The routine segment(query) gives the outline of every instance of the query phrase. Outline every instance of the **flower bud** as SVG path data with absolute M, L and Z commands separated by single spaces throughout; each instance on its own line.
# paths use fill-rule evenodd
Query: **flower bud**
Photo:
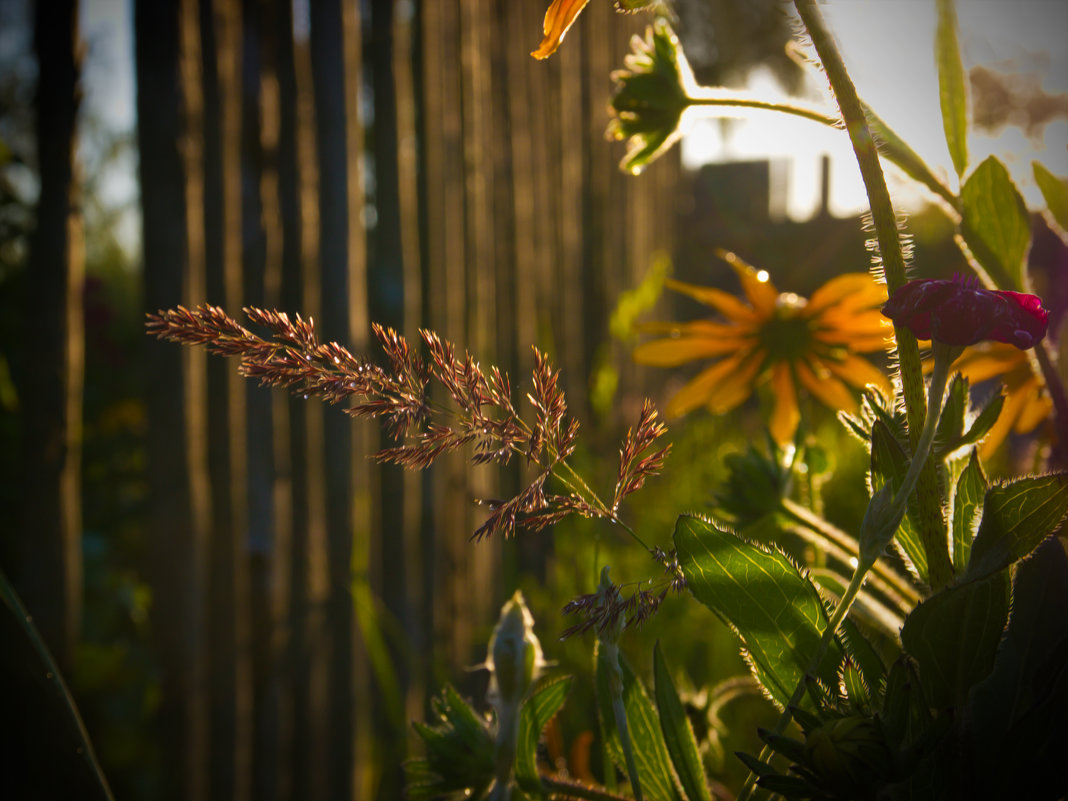
M 494 630 L 490 640 L 486 666 L 491 672 L 490 696 L 494 701 L 495 706 L 518 705 L 523 699 L 545 664 L 540 644 L 533 630 L 533 618 L 525 603 L 521 592 L 517 590 L 509 601 L 503 605 L 499 621 Z

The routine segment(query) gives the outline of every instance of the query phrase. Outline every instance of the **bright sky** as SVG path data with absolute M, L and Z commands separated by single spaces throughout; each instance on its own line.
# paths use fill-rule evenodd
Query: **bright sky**
M 958 186 L 942 130 L 934 56 L 935 0 L 830 0 L 823 9 L 861 96 L 954 190 Z M 850 216 L 868 208 L 855 158 L 845 133 L 786 115 L 754 112 L 751 117 L 731 124 L 725 140 L 719 122 L 699 121 L 683 143 L 683 159 L 688 165 L 747 159 L 782 158 L 787 180 L 786 214 L 796 220 L 808 219 L 818 207 L 820 156 L 831 156 L 831 213 Z M 1068 2 L 1058 0 L 956 0 L 964 71 L 982 63 L 998 71 L 1039 75 L 1045 93 L 1068 93 Z M 1031 160 L 1042 161 L 1055 175 L 1068 176 L 1068 119 L 1061 117 L 1046 125 L 1041 141 L 1030 141 L 1018 127 L 1007 127 L 993 136 L 972 131 L 967 144 L 972 167 L 992 153 L 1005 162 L 1030 206 L 1043 203 L 1031 176 Z M 894 168 L 886 169 L 892 194 L 904 208 L 916 208 L 927 194 Z M 766 70 L 752 74 L 749 90 L 787 99 Z M 823 75 L 812 75 L 813 91 L 822 92 L 827 84 Z
M 830 0 L 824 8 L 860 94 L 901 137 L 956 189 L 956 179 L 943 137 L 934 62 L 935 0 Z M 782 159 L 787 187 L 786 212 L 793 219 L 808 219 L 818 206 L 820 155 L 831 156 L 831 212 L 845 217 L 866 209 L 866 201 L 855 160 L 844 133 L 786 115 L 755 112 L 751 118 L 734 122 L 725 141 L 720 124 L 701 120 L 682 144 L 684 161 L 691 165 L 712 161 L 771 158 Z M 999 71 L 1038 74 L 1047 93 L 1068 93 L 1068 3 L 1063 0 L 956 0 L 965 70 L 982 63 Z M 86 67 L 87 102 L 118 130 L 131 130 L 134 123 L 130 0 L 82 0 L 83 34 L 89 46 Z M 1041 141 L 1030 141 L 1018 127 L 1008 127 L 995 136 L 973 132 L 968 143 L 972 166 L 993 152 L 1006 163 L 1030 206 L 1042 204 L 1031 177 L 1031 159 L 1042 161 L 1055 175 L 1068 176 L 1068 120 L 1062 117 L 1046 125 Z M 888 180 L 896 200 L 906 208 L 916 208 L 927 196 L 893 168 L 887 168 Z M 749 88 L 762 94 L 784 97 L 767 70 L 753 74 Z M 119 197 L 136 198 L 135 175 L 117 176 L 108 189 Z M 822 75 L 814 75 L 810 85 L 817 94 L 826 88 Z

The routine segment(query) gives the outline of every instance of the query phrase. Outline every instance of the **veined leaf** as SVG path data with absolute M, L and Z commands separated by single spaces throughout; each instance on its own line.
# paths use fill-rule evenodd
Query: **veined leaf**
M 915 608 L 905 621 L 901 634 L 905 650 L 916 660 L 928 701 L 935 709 L 952 706 L 959 711 L 963 708 L 972 687 L 987 676 L 993 667 L 996 650 L 1004 628 L 1008 611 L 1008 571 L 999 571 L 981 580 L 942 590 L 929 598 Z
M 686 798 L 690 801 L 712 801 L 694 734 L 671 676 L 659 642 L 654 646 L 654 691 L 665 743 Z
M 968 405 L 969 391 L 969 381 L 960 374 L 956 374 L 950 381 L 943 404 L 943 408 L 938 421 L 933 450 L 938 456 L 943 456 L 959 447 L 964 435 L 965 417 Z
M 1030 244 L 1030 220 L 1026 207 L 1007 170 L 996 157 L 990 156 L 977 166 L 961 188 L 962 215 L 961 235 L 979 264 L 997 288 L 1005 290 L 1024 291 L 1024 260 Z
M 620 654 L 619 661 L 623 676 L 623 703 L 627 720 L 627 726 L 643 795 L 650 801 L 680 801 L 672 774 L 671 762 L 660 726 L 657 712 L 644 687 L 625 658 Z M 602 731 L 609 755 L 619 768 L 625 768 L 625 759 L 616 726 L 612 705 L 610 667 L 602 649 L 598 644 L 596 651 L 596 684 L 598 709 Z
M 1032 162 L 1033 174 L 1045 201 L 1050 214 L 1063 231 L 1068 232 L 1068 182 L 1056 176 L 1040 163 L 1036 161 Z
M 756 677 L 779 706 L 784 706 L 804 677 L 817 653 L 820 639 L 829 622 L 821 599 L 815 587 L 786 556 L 777 551 L 769 551 L 747 542 L 701 518 L 684 515 L 677 520 L 674 537 L 680 565 L 693 595 L 733 628 L 746 650 Z M 834 685 L 842 653 L 841 645 L 835 640 L 814 674 L 829 686 Z
M 953 548 L 953 565 L 956 572 L 960 573 L 964 571 L 967 565 L 978 522 L 982 511 L 982 501 L 987 489 L 987 483 L 978 457 L 977 450 L 973 449 L 968 463 L 957 482 L 954 496 L 952 532 Z
M 536 753 L 538 741 L 541 732 L 563 704 L 572 682 L 572 676 L 561 676 L 548 681 L 538 688 L 524 703 L 520 712 L 519 732 L 516 748 L 515 777 L 521 788 L 536 793 L 541 787 L 536 765 Z
M 1030 553 L 1046 536 L 1054 531 L 1068 512 L 1068 472 L 1043 476 L 1026 477 L 1005 485 L 992 487 L 986 493 L 983 508 L 983 518 L 973 544 L 965 576 L 965 580 L 974 581 L 998 571 Z
M 887 426 L 881 420 L 874 423 L 872 430 L 871 454 L 872 488 L 873 494 L 888 482 L 895 488 L 899 486 L 908 470 L 907 456 Z M 893 540 L 905 555 L 907 564 L 913 568 L 917 577 L 925 583 L 928 579 L 927 556 L 917 529 L 907 513 L 904 517 Z
M 935 45 L 938 70 L 940 103 L 946 140 L 958 177 L 964 174 L 968 160 L 966 139 L 967 131 L 966 94 L 964 74 L 957 36 L 957 21 L 953 0 L 937 0 L 938 19 Z

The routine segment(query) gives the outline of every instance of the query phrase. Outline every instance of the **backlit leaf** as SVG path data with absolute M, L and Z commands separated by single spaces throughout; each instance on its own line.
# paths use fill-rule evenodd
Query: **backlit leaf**
M 966 567 L 982 509 L 982 501 L 987 489 L 987 483 L 979 461 L 977 452 L 973 449 L 970 459 L 957 482 L 954 496 L 952 532 L 953 546 L 953 567 L 958 573 L 964 571 Z
M 965 578 L 971 582 L 998 571 L 1030 553 L 1047 535 L 1055 530 L 1068 512 L 1068 474 L 1061 473 L 1044 476 L 1025 477 L 1008 484 L 990 488 L 985 495 L 982 521 L 972 547 Z
M 1006 169 L 996 157 L 990 156 L 975 169 L 965 182 L 961 191 L 962 212 L 961 235 L 978 262 L 998 289 L 1024 291 L 1023 276 L 1024 261 L 1030 242 L 1030 218 L 1023 200 Z
M 536 766 L 536 754 L 538 742 L 541 732 L 563 704 L 571 685 L 572 677 L 564 676 L 547 681 L 534 692 L 524 703 L 520 712 L 519 730 L 516 751 L 515 776 L 520 787 L 535 792 L 539 790 L 541 786 Z
M 711 801 L 711 795 L 705 776 L 694 733 L 672 679 L 659 642 L 654 646 L 654 691 L 664 739 L 677 776 L 689 801 Z
M 623 702 L 627 720 L 627 726 L 643 795 L 650 801 L 679 801 L 679 796 L 673 779 L 671 762 L 660 726 L 656 709 L 644 687 L 625 658 L 620 654 L 619 661 L 623 676 Z M 596 652 L 596 681 L 598 712 L 608 753 L 617 766 L 625 769 L 625 759 L 616 726 L 612 705 L 610 666 L 599 643 Z
M 896 488 L 901 484 L 908 469 L 908 458 L 901 446 L 885 424 L 880 420 L 873 425 L 871 439 L 871 476 L 873 493 L 889 482 Z M 895 536 L 894 541 L 907 558 L 907 564 L 912 567 L 917 577 L 922 581 L 928 581 L 927 556 L 916 526 L 907 512 Z
M 965 82 L 957 36 L 957 21 L 953 0 L 938 0 L 937 5 L 938 20 L 936 34 L 936 61 L 938 68 L 940 103 L 946 140 L 958 177 L 964 173 L 968 160 L 966 139 L 967 125 Z
M 815 587 L 786 556 L 777 551 L 767 551 L 698 517 L 681 516 L 676 523 L 674 539 L 679 561 L 693 596 L 732 627 L 744 646 L 756 677 L 780 707 L 786 704 L 812 664 L 823 632 L 828 624 L 825 608 Z M 843 652 L 836 639 L 814 674 L 830 687 L 834 685 Z
M 1050 214 L 1064 232 L 1068 232 L 1068 182 L 1057 177 L 1037 161 L 1032 163 L 1033 173 L 1037 184 L 1043 196 Z

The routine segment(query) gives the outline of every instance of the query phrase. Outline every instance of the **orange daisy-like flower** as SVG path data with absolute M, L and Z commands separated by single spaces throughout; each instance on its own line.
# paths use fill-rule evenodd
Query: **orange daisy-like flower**
M 893 330 L 879 310 L 887 298 L 886 288 L 867 273 L 843 274 L 826 283 L 807 300 L 792 293 L 779 293 L 764 271 L 757 270 L 732 253 L 719 253 L 734 269 L 742 284 L 745 300 L 717 289 L 670 281 L 666 285 L 716 310 L 725 320 L 697 320 L 685 323 L 654 324 L 650 329 L 669 336 L 640 345 L 633 354 L 636 362 L 669 368 L 700 359 L 714 361 L 678 391 L 666 408 L 667 416 L 680 416 L 702 405 L 717 415 L 728 412 L 747 400 L 758 384 L 769 383 L 774 399 L 770 428 L 775 440 L 782 444 L 792 440 L 800 418 L 798 395 L 802 388 L 831 409 L 853 410 L 857 404 L 853 390 L 872 383 L 889 392 L 890 384 L 884 373 L 858 354 L 884 350 Z
M 951 372 L 959 372 L 973 384 L 996 378 L 1002 382 L 1006 398 L 1000 416 L 980 445 L 980 457 L 988 459 L 1004 441 L 1009 433 L 1028 434 L 1053 415 L 1053 405 L 1044 383 L 1033 371 L 1027 353 L 1009 344 L 986 342 L 967 349 L 952 365 Z

